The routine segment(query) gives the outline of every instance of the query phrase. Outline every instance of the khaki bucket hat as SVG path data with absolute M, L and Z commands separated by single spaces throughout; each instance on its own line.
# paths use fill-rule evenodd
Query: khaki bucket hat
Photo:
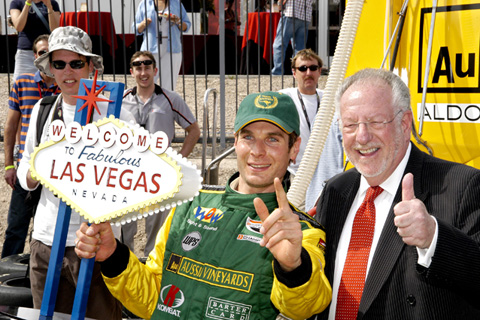
M 49 52 L 44 54 L 35 60 L 35 66 L 47 75 L 53 78 L 53 75 L 50 70 L 50 55 L 53 51 L 60 50 L 68 50 L 90 58 L 95 68 L 101 76 L 104 70 L 103 63 L 103 58 L 100 56 L 92 53 L 92 42 L 89 36 L 82 29 L 72 26 L 66 26 L 64 27 L 58 27 L 50 34 L 48 42 L 49 46 Z

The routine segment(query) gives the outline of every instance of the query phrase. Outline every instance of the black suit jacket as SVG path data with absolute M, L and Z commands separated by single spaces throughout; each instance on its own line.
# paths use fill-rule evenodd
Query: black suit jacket
M 437 218 L 438 224 L 438 239 L 436 249 L 429 268 L 425 268 L 417 264 L 418 255 L 415 247 L 405 245 L 395 228 L 393 208 L 401 199 L 401 184 L 398 189 L 391 207 L 368 273 L 359 309 L 358 319 L 480 319 L 480 171 L 467 166 L 434 158 L 422 152 L 414 145 L 404 174 L 411 172 L 414 176 L 415 197 L 423 201 L 429 213 Z M 332 178 L 326 185 L 318 205 L 316 218 L 326 229 L 327 240 L 325 272 L 330 282 L 333 283 L 333 271 L 339 239 L 345 220 L 360 184 L 360 175 L 355 168 Z M 329 307 L 317 318 L 327 320 Z

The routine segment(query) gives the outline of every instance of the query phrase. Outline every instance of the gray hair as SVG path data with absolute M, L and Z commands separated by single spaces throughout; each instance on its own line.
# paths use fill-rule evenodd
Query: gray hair
M 412 110 L 411 109 L 410 101 L 411 102 L 410 90 L 400 77 L 396 75 L 392 72 L 384 69 L 378 69 L 368 68 L 359 71 L 351 76 L 345 79 L 336 94 L 335 101 L 335 106 L 339 115 L 340 113 L 340 100 L 349 87 L 355 84 L 367 84 L 383 83 L 389 85 L 392 91 L 392 102 L 394 114 L 400 111 L 404 112 Z

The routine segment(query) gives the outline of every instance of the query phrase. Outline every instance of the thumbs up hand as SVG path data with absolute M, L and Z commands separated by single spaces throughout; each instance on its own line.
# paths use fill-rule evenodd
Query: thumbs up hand
M 394 215 L 395 213 L 394 223 L 397 228 L 397 232 L 401 236 L 403 241 L 408 245 L 415 246 L 422 249 L 428 248 L 433 240 L 436 228 L 436 221 L 428 212 L 423 202 L 415 198 L 414 189 L 413 176 L 410 172 L 404 176 L 402 183 L 402 201 L 394 207 Z

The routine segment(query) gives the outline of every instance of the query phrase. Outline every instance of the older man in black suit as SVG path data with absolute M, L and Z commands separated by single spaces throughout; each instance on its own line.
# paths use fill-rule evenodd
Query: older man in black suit
M 480 199 L 480 171 L 464 165 L 437 159 L 422 152 L 410 142 L 412 119 L 409 90 L 399 77 L 386 70 L 365 69 L 346 79 L 337 96 L 345 152 L 356 168 L 336 176 L 327 183 L 317 208 L 316 218 L 325 226 L 327 234 L 326 263 L 325 271 L 333 289 L 332 304 L 318 319 L 480 319 Z

